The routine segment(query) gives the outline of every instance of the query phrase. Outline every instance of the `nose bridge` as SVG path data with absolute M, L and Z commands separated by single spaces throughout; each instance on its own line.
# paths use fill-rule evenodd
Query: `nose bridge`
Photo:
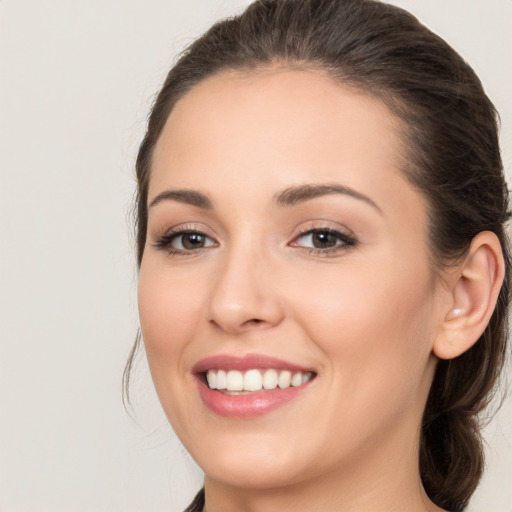
M 248 236 L 226 249 L 224 257 L 219 264 L 218 273 L 211 293 L 209 305 L 209 320 L 225 331 L 231 333 L 236 333 L 256 327 L 270 326 L 278 324 L 282 318 L 283 313 L 277 291 L 272 284 L 272 267 L 269 253 L 254 241 L 254 237 Z

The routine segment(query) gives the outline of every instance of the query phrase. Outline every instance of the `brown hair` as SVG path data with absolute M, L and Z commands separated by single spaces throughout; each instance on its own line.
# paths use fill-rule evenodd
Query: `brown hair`
M 176 102 L 198 83 L 222 71 L 235 70 L 250 71 L 269 66 L 278 61 L 286 65 L 322 69 L 341 82 L 364 90 L 385 102 L 394 114 L 403 121 L 408 165 L 403 172 L 425 197 L 429 206 L 431 258 L 440 269 L 466 252 L 474 236 L 485 229 L 494 232 L 502 243 L 506 264 L 506 275 L 493 316 L 481 339 L 469 350 L 454 360 L 439 361 L 424 414 L 420 450 L 420 472 L 427 494 L 439 506 L 451 510 L 464 508 L 477 485 L 484 467 L 479 415 L 490 401 L 506 355 L 506 312 L 509 300 L 509 251 L 503 225 L 507 218 L 508 194 L 504 180 L 497 133 L 497 114 L 474 72 L 448 44 L 430 31 L 404 10 L 373 0 L 257 0 L 239 16 L 219 22 L 187 49 L 171 70 L 154 104 L 136 162 L 138 189 L 136 209 L 137 255 L 140 266 L 146 240 L 148 187 L 153 149 Z M 124 385 L 128 392 L 129 374 L 140 339 L 139 335 L 125 368 Z

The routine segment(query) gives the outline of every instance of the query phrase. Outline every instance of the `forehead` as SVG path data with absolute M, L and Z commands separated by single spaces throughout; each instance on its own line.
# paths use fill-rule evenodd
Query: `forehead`
M 277 68 L 244 74 L 232 72 L 217 75 L 198 84 L 176 104 L 157 143 L 154 154 L 149 198 L 164 187 L 216 186 L 229 183 L 231 188 L 239 185 L 240 193 L 256 192 L 251 187 L 262 180 L 274 184 L 276 188 L 308 182 L 342 181 L 344 185 L 364 189 L 376 181 L 389 190 L 395 180 L 402 180 L 403 150 L 400 136 L 401 124 L 384 103 L 366 93 L 339 83 L 324 72 Z

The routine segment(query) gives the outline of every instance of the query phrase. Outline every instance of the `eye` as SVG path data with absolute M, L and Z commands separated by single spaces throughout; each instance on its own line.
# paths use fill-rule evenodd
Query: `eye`
M 180 231 L 173 231 L 162 236 L 154 245 L 160 249 L 166 249 L 171 254 L 185 253 L 216 246 L 218 244 L 211 237 L 199 231 L 187 230 L 182 230 Z
M 293 247 L 298 247 L 308 249 L 314 252 L 331 252 L 348 248 L 356 245 L 356 241 L 353 237 L 334 229 L 328 228 L 315 228 L 307 231 L 294 239 L 290 245 Z

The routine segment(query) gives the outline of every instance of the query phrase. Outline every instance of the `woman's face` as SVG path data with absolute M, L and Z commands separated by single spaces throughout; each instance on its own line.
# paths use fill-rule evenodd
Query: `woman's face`
M 155 149 L 149 190 L 147 242 L 140 270 L 139 305 L 142 331 L 153 380 L 165 412 L 182 442 L 210 478 L 231 485 L 261 488 L 371 471 L 416 471 L 418 430 L 435 363 L 431 350 L 439 325 L 438 280 L 432 275 L 427 246 L 427 219 L 425 201 L 400 173 L 404 163 L 398 122 L 380 101 L 338 84 L 320 73 L 274 69 L 249 75 L 225 74 L 201 82 L 175 106 Z M 211 383 L 223 389 L 209 389 L 205 375 L 209 372 Z

